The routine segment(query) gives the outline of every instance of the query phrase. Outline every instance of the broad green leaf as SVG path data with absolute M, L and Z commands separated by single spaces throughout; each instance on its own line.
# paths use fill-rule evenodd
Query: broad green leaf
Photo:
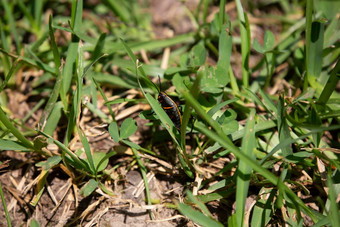
M 201 82 L 201 91 L 216 94 L 216 93 L 220 93 L 222 92 L 222 88 L 221 90 L 220 85 L 215 76 L 215 72 L 214 68 L 210 67 L 202 67 L 199 71 L 203 73 L 203 76 Z
M 270 51 L 274 46 L 275 42 L 275 37 L 273 33 L 271 31 L 267 30 L 266 30 L 263 43 L 263 47 L 266 52 Z
M 222 124 L 222 128 L 223 132 L 227 135 L 231 134 L 235 132 L 239 129 L 239 123 L 235 120 L 233 120 L 229 122 L 225 122 Z
M 120 128 L 120 137 L 121 139 L 125 139 L 129 137 L 135 133 L 138 127 L 136 121 L 131 118 L 128 118 L 124 120 Z
M 265 53 L 263 52 L 265 52 L 263 47 L 259 44 L 258 40 L 255 38 L 253 42 L 253 46 L 254 50 L 255 50 L 260 53 L 263 54 Z
M 204 46 L 203 43 L 196 44 L 193 48 L 191 53 L 192 63 L 191 63 L 193 67 L 197 66 L 201 66 L 205 63 L 206 57 L 207 54 Z
M 103 152 L 95 152 L 93 155 L 93 159 L 94 165 L 96 169 L 96 172 L 100 172 L 104 170 L 107 166 L 109 161 L 107 157 L 106 156 L 107 154 Z M 114 154 L 115 153 L 111 154 L 114 155 Z
M 111 122 L 108 129 L 111 136 L 113 140 L 117 143 L 120 141 L 119 130 L 118 131 L 118 126 L 116 122 L 112 122 L 112 124 Z
M 58 164 L 59 164 L 59 162 L 63 159 L 59 156 L 51 156 L 53 157 L 49 157 L 46 161 L 42 161 L 36 164 L 36 166 L 41 167 L 45 168 L 44 169 L 44 170 L 48 170 Z
M 218 65 L 217 66 L 215 70 L 215 76 L 220 87 L 225 87 L 229 82 L 230 81 L 229 76 L 227 69 L 224 68 L 224 66 Z
M 172 81 L 172 82 L 175 87 L 177 91 L 186 90 L 184 89 L 189 89 L 189 88 L 186 82 L 185 77 L 183 77 L 178 73 L 177 73 L 173 76 Z

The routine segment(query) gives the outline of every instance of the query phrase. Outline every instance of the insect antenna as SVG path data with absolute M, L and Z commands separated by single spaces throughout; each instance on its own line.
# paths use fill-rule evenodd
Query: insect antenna
M 155 83 L 154 84 L 152 80 L 150 80 L 151 82 L 157 90 L 159 94 L 161 90 L 162 89 L 158 89 L 160 88 L 156 86 Z
M 162 89 L 160 80 L 160 76 L 158 75 L 159 84 L 160 90 L 161 92 Z

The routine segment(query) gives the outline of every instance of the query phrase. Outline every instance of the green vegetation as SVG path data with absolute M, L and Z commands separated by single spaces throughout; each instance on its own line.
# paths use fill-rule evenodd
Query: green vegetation
M 340 162 L 340 96 L 339 92 L 340 64 L 340 44 L 339 1 L 243 1 L 227 2 L 199 1 L 193 11 L 181 3 L 193 27 L 182 34 L 162 35 L 166 38 L 157 38 L 151 10 L 146 14 L 150 1 L 106 0 L 95 4 L 81 0 L 63 1 L 15 1 L 1 0 L 0 39 L 0 167 L 4 174 L 12 172 L 11 155 L 18 153 L 27 155 L 22 165 L 35 172 L 31 186 L 32 198 L 25 204 L 35 210 L 51 182 L 46 178 L 56 172 L 66 175 L 76 194 L 85 198 L 97 193 L 106 198 L 117 198 L 116 180 L 124 178 L 122 172 L 135 169 L 140 172 L 145 188 L 145 205 L 160 204 L 189 218 L 181 221 L 192 221 L 202 226 L 257 226 L 277 225 L 306 226 L 339 226 Z M 151 192 L 149 173 L 157 173 L 170 177 L 182 185 L 183 195 L 166 201 L 155 201 Z M 182 125 L 179 131 L 157 101 L 158 92 L 151 80 L 156 83 L 158 75 L 162 78 L 162 88 L 183 105 Z M 10 186 L 2 182 L 0 187 L 3 209 L 9 227 L 14 219 L 6 204 L 14 193 L 7 193 Z M 86 210 L 67 224 L 81 224 L 88 211 Z M 24 220 L 34 226 L 40 225 L 33 215 Z M 105 134 L 107 139 L 100 145 L 95 144 L 95 139 Z M 155 209 L 146 208 L 151 220 L 155 218 Z M 93 132 L 101 127 L 103 133 Z

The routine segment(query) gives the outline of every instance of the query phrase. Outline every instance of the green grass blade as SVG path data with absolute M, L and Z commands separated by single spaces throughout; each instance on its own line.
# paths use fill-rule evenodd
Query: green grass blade
M 78 48 L 77 52 L 78 56 L 77 67 L 76 77 L 77 75 L 76 90 L 73 99 L 70 115 L 69 116 L 67 129 L 65 141 L 65 145 L 68 146 L 69 141 L 70 141 L 73 130 L 74 130 L 77 123 L 80 112 L 81 107 L 82 91 L 84 67 L 84 62 L 83 47 L 79 45 Z
M 55 84 L 49 99 L 45 107 L 39 123 L 40 125 L 41 130 L 44 130 L 48 118 L 50 114 L 58 99 L 62 81 L 62 74 L 59 70 L 55 83 Z
M 99 59 L 102 54 L 103 49 L 105 45 L 106 33 L 102 33 L 99 38 L 94 49 L 93 53 L 91 57 L 92 60 Z
M 139 166 L 144 183 L 146 195 L 148 205 L 151 205 L 151 198 L 149 186 L 147 175 L 147 169 L 144 164 L 136 149 L 132 147 L 132 150 L 135 157 Z
M 190 206 L 183 203 L 180 203 L 178 206 L 179 211 L 184 215 L 200 225 L 206 227 L 223 227 L 223 225 L 221 223 L 214 220 L 206 216 L 202 213 L 196 210 L 195 210 Z
M 69 110 L 68 109 L 68 106 L 66 102 L 66 95 L 68 92 L 70 88 L 71 83 L 74 73 L 73 71 L 77 56 L 78 51 L 77 53 L 79 43 L 77 42 L 73 42 L 69 44 L 67 54 L 65 65 L 62 72 L 63 76 L 62 85 L 61 96 L 65 107 L 65 111 Z
M 245 204 L 248 193 L 250 182 L 250 177 L 252 172 L 252 168 L 248 164 L 241 160 L 240 159 L 237 174 L 236 207 L 236 214 L 238 226 L 242 226 L 245 212 Z M 254 128 L 255 124 L 255 111 L 253 108 L 248 118 L 247 124 L 245 128 L 245 134 L 242 141 L 242 149 L 241 147 L 242 152 L 250 158 L 255 160 L 254 153 L 256 147 L 255 132 Z
M 230 33 L 229 32 L 231 28 L 230 27 L 230 22 L 228 23 L 222 27 L 222 30 L 219 37 L 219 44 L 218 49 L 219 47 L 219 54 L 218 58 L 217 67 L 222 68 L 223 68 L 226 74 L 227 77 L 230 65 L 230 60 L 232 49 L 232 37 Z
M 277 123 L 271 120 L 265 120 L 267 121 L 259 122 L 259 123 L 255 125 L 255 132 L 259 132 L 276 127 Z M 245 129 L 244 128 L 242 129 L 237 131 L 231 134 L 232 141 L 238 140 L 238 139 L 242 138 L 245 133 Z
M 329 210 L 328 212 L 328 216 L 330 220 L 331 226 L 335 227 L 339 227 L 340 225 L 339 219 L 340 221 L 339 207 L 337 202 L 337 198 L 339 194 L 335 192 L 335 186 L 333 182 L 331 174 L 333 172 L 329 171 L 328 170 L 327 179 L 328 193 L 328 197 L 330 204 Z M 337 174 L 333 176 L 335 177 L 337 175 L 338 181 L 339 179 L 339 174 Z M 337 184 L 338 189 L 339 188 L 339 184 Z
M 273 207 L 275 203 L 275 196 L 277 192 L 277 191 L 273 189 L 269 189 L 262 187 L 259 193 L 259 198 L 260 198 L 257 202 L 254 207 L 252 216 L 251 221 L 251 226 L 267 226 L 273 214 Z
M 128 44 L 132 51 L 139 51 L 143 50 L 147 51 L 160 49 L 178 44 L 189 44 L 194 42 L 195 40 L 194 38 L 195 34 L 193 33 L 185 33 L 187 34 L 178 35 L 172 38 L 157 40 L 143 41 L 130 43 Z M 118 51 L 124 51 L 124 47 L 121 42 L 112 43 L 108 42 L 106 42 L 103 52 L 110 54 L 115 53 Z
M 61 62 L 60 53 L 59 53 L 57 45 L 55 41 L 54 33 L 54 29 L 52 28 L 52 24 L 53 20 L 52 15 L 50 15 L 49 20 L 49 33 L 50 37 L 51 47 L 53 53 L 55 66 L 55 74 L 57 75 L 59 71 L 59 66 L 60 68 Z
M 223 29 L 223 27 L 225 20 L 225 8 L 226 2 L 225 0 L 221 0 L 219 6 L 219 25 L 220 33 Z
M 71 23 L 72 28 L 75 33 L 77 34 L 82 32 L 83 31 L 82 26 L 83 7 L 83 0 L 73 0 L 72 3 Z
M 182 117 L 181 134 L 181 140 L 182 150 L 185 150 L 186 145 L 184 144 L 186 143 L 185 139 L 186 135 L 186 131 L 187 125 L 190 119 L 191 108 L 190 105 L 185 105 L 184 112 Z M 199 88 L 200 82 L 203 76 L 204 75 L 202 71 L 199 71 L 196 79 L 194 82 L 193 86 L 191 87 L 190 92 L 193 95 L 196 99 L 199 93 Z
M 338 60 L 335 66 L 331 72 L 327 82 L 323 89 L 321 94 L 318 100 L 318 102 L 322 104 L 326 104 L 334 91 L 340 78 L 339 76 L 340 68 L 340 60 Z
M 18 140 L 22 142 L 22 144 L 28 148 L 33 150 L 34 148 L 33 143 L 26 138 L 12 123 L 6 115 L 0 105 L 0 120 L 5 126 Z
M 53 106 L 51 111 L 46 121 L 46 123 L 43 131 L 47 134 L 51 136 L 53 136 L 53 134 L 55 130 L 57 127 L 59 121 L 62 115 L 63 106 L 61 102 L 56 102 Z
M 50 16 L 49 23 L 50 33 L 51 47 L 53 52 L 55 64 L 56 64 L 55 73 L 57 76 L 55 84 L 49 99 L 46 105 L 40 120 L 40 129 L 43 130 L 46 124 L 48 118 L 59 96 L 62 80 L 62 74 L 60 70 L 60 55 L 55 42 L 54 37 L 52 26 L 52 16 Z
M 37 57 L 29 48 L 27 49 L 26 49 L 29 54 L 32 55 L 33 59 L 27 57 L 21 56 L 16 55 L 9 52 L 1 48 L 0 47 L 0 52 L 1 52 L 10 57 L 14 59 L 18 59 L 30 65 L 39 69 L 42 69 L 47 72 L 54 74 L 55 72 L 54 68 L 46 64 L 45 64 L 39 59 Z
M 5 79 L 0 86 L 0 92 L 2 92 L 4 88 L 5 88 L 12 77 L 18 69 L 22 66 L 22 62 L 17 58 L 13 63 L 11 67 L 9 72 L 8 73 L 5 77 Z
M 0 21 L 0 41 L 1 39 L 0 46 L 1 47 L 0 49 L 4 49 L 3 50 L 8 52 L 10 51 L 9 42 L 8 44 L 9 40 L 7 38 L 3 28 L 4 26 L 1 20 Z M 2 64 L 3 70 L 5 75 L 8 74 L 9 70 L 11 66 L 11 64 L 9 56 L 4 55 L 1 59 L 2 59 Z
M 312 63 L 312 58 L 311 60 L 312 54 L 310 53 L 311 47 L 310 49 L 311 43 L 312 31 L 312 27 L 313 7 L 314 9 L 313 5 L 314 5 L 313 1 L 307 1 L 306 4 L 306 14 L 305 35 L 306 39 L 305 44 L 305 56 L 306 74 L 306 80 L 304 84 L 304 90 L 306 90 L 307 86 L 307 82 L 309 81 L 309 77 L 311 72 L 309 71 L 311 66 L 307 65 L 310 63 Z
M 317 21 L 316 21 L 312 23 L 311 39 L 308 54 L 310 55 L 308 58 L 309 62 L 307 62 L 307 70 L 308 74 L 313 78 L 307 77 L 310 79 L 314 78 L 316 81 L 319 77 L 322 69 L 323 61 L 323 52 L 324 34 L 324 30 L 325 24 L 321 22 Z
M 290 133 L 290 132 L 286 118 L 286 114 L 285 110 L 283 97 L 281 97 L 278 104 L 277 111 L 278 111 L 277 120 L 278 124 L 277 124 L 279 136 L 279 140 L 282 141 L 288 140 L 291 138 Z M 288 156 L 288 155 L 292 154 L 292 148 L 290 147 L 282 147 L 282 152 L 284 157 Z
M 242 65 L 242 78 L 243 86 L 248 89 L 249 83 L 249 65 L 250 45 L 250 32 L 248 20 L 246 14 L 243 10 L 242 4 L 240 0 L 236 0 L 236 5 L 239 22 L 241 37 L 241 45 Z
M 194 204 L 197 207 L 207 216 L 211 218 L 212 218 L 212 216 L 209 210 L 202 201 L 201 201 L 188 190 L 186 190 L 187 197 L 187 201 L 190 203 Z
M 124 22 L 129 22 L 131 17 L 130 18 L 130 13 L 128 9 L 125 6 L 123 2 L 120 1 L 122 0 L 104 0 L 104 3 L 108 5 L 108 6 L 113 12 L 116 15 Z M 133 2 L 129 3 L 132 4 L 132 3 Z
M 23 0 L 18 0 L 18 5 L 20 9 L 25 16 L 28 20 L 32 28 L 35 32 L 39 30 L 37 26 L 36 22 L 33 17 L 33 16 L 29 10 L 27 6 L 27 5 L 24 4 Z M 41 17 L 38 18 L 41 19 Z
M 89 196 L 97 187 L 98 186 L 98 182 L 93 179 L 91 179 L 79 190 L 79 194 L 84 196 L 85 197 Z
M 93 157 L 90 146 L 85 134 L 80 128 L 81 127 L 77 127 L 78 134 L 83 146 L 89 165 L 91 169 L 91 173 L 95 175 L 96 176 L 97 174 L 96 169 L 94 163 Z
M 2 185 L 0 180 L 0 194 L 2 203 L 5 213 L 7 224 L 8 227 L 9 227 L 13 226 L 11 224 L 10 215 L 9 215 L 6 203 L 2 189 Z
M 21 37 L 18 33 L 17 28 L 12 10 L 11 8 L 13 8 L 8 2 L 7 0 L 1 0 L 3 8 L 4 8 L 5 15 L 7 19 L 8 24 L 9 24 L 10 31 L 12 34 L 12 38 L 13 36 L 16 46 L 16 53 L 20 53 L 22 47 L 21 44 Z M 13 5 L 13 2 L 12 3 Z
M 96 80 L 97 79 L 95 79 L 92 77 L 91 77 L 96 86 L 96 87 L 99 91 L 105 102 L 105 104 L 109 110 L 113 122 L 116 122 L 115 117 L 115 116 L 114 112 L 113 112 L 111 107 L 105 94 Z M 110 122 L 109 120 L 108 122 Z
M 37 27 L 37 29 L 41 29 L 41 25 L 42 19 L 43 8 L 45 1 L 36 1 L 38 2 L 34 2 L 34 15 L 35 23 Z
M 29 149 L 22 143 L 15 141 L 3 139 L 0 139 L 0 150 L 8 150 L 25 151 L 32 151 Z

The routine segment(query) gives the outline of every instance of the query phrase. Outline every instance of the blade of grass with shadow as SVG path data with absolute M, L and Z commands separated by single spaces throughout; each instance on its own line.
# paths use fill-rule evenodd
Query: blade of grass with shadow
M 250 45 L 250 30 L 247 15 L 243 10 L 242 4 L 240 0 L 236 0 L 236 5 L 239 22 L 241 37 L 241 45 L 242 65 L 242 78 L 243 86 L 246 88 L 250 87 L 249 86 L 249 65 Z
M 81 108 L 82 90 L 84 71 L 84 60 L 83 49 L 81 45 L 79 45 L 78 48 L 77 52 L 78 56 L 77 68 L 76 73 L 75 71 L 77 77 L 76 88 L 74 95 L 70 114 L 68 117 L 68 122 L 65 140 L 65 144 L 67 147 L 69 143 L 73 132 L 76 127 L 78 120 Z
M 239 161 L 239 165 L 237 169 L 237 183 L 236 188 L 237 186 L 236 195 L 236 215 L 238 226 L 242 226 L 244 222 L 243 223 L 245 211 L 245 204 L 248 193 L 250 182 L 250 177 L 252 172 L 252 168 L 246 163 L 241 159 Z M 255 129 L 254 131 L 255 121 L 255 109 L 252 109 L 249 115 L 245 129 L 245 133 L 242 140 L 242 144 L 241 151 L 251 159 L 255 161 L 254 151 L 256 148 Z
M 82 25 L 83 7 L 83 0 L 74 0 L 72 1 L 71 18 L 71 28 L 73 29 L 74 33 L 80 33 L 82 30 Z M 75 38 L 73 35 L 72 40 Z
M 327 82 L 322 91 L 320 96 L 318 100 L 318 102 L 322 104 L 326 104 L 331 96 L 333 92 L 334 92 L 340 78 L 339 76 L 340 70 L 340 60 L 338 60 L 335 66 L 332 70 L 329 77 Z

